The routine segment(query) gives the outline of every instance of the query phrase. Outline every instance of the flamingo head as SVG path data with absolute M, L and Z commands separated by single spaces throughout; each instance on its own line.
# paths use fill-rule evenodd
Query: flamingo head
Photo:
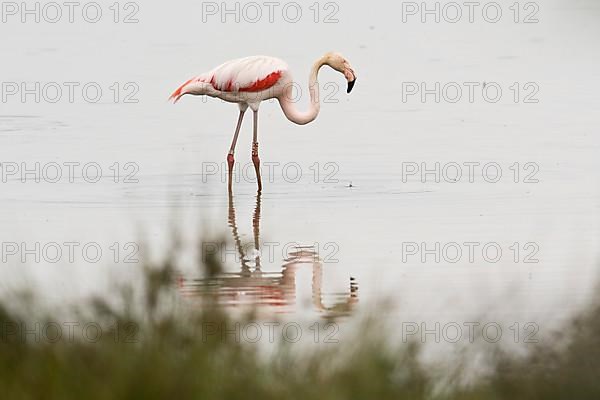
M 334 52 L 330 52 L 325 55 L 325 64 L 328 65 L 335 70 L 343 74 L 348 82 L 347 93 L 351 92 L 355 84 L 357 78 L 355 73 L 348 60 L 344 56 L 339 53 Z

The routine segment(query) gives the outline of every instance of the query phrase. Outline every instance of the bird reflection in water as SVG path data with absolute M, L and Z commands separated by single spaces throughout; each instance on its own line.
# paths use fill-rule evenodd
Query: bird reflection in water
M 257 193 L 255 207 L 252 220 L 254 242 L 252 251 L 246 251 L 248 246 L 244 247 L 238 230 L 233 193 L 230 186 L 228 222 L 241 265 L 241 271 L 232 273 L 221 273 L 213 277 L 201 279 L 180 279 L 181 292 L 187 297 L 202 299 L 207 296 L 217 300 L 218 304 L 229 306 L 276 307 L 278 312 L 292 312 L 296 304 L 296 296 L 297 273 L 301 268 L 312 267 L 312 303 L 316 311 L 323 313 L 325 317 L 336 317 L 350 315 L 358 301 L 358 286 L 354 278 L 350 279 L 349 290 L 344 293 L 324 293 L 322 289 L 323 275 L 323 263 L 314 246 L 296 246 L 289 251 L 280 272 L 262 272 L 260 245 L 261 192 Z M 326 307 L 324 299 L 333 304 Z

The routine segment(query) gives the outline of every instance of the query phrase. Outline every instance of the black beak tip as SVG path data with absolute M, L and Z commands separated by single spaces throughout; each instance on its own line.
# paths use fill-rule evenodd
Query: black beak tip
M 348 86 L 347 91 L 348 95 L 352 91 L 355 85 L 356 79 L 353 80 L 348 82 Z

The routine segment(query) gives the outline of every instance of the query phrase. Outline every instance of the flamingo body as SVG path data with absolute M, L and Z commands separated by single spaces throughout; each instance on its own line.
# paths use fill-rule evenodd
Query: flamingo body
M 229 61 L 215 68 L 209 72 L 200 75 L 187 81 L 170 96 L 176 102 L 185 94 L 207 95 L 231 102 L 250 105 L 255 105 L 265 100 L 280 96 L 286 82 L 291 82 L 288 66 L 283 60 L 274 57 L 262 56 L 253 56 Z

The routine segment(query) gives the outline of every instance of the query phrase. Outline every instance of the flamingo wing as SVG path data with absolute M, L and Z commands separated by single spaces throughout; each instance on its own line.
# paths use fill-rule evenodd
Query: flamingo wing
M 276 84 L 288 68 L 287 64 L 283 61 L 274 57 L 260 56 L 253 56 L 227 62 L 217 67 L 207 74 L 201 77 L 202 81 L 209 83 L 217 90 L 224 92 L 257 92 L 269 89 Z
M 176 102 L 186 93 L 201 94 L 207 94 L 207 87 L 211 87 L 218 91 L 235 93 L 242 92 L 258 92 L 266 90 L 274 86 L 288 69 L 287 64 L 283 61 L 274 57 L 262 56 L 253 56 L 240 59 L 229 61 L 217 67 L 209 72 L 193 78 L 187 81 L 182 85 L 171 95 L 170 99 Z

